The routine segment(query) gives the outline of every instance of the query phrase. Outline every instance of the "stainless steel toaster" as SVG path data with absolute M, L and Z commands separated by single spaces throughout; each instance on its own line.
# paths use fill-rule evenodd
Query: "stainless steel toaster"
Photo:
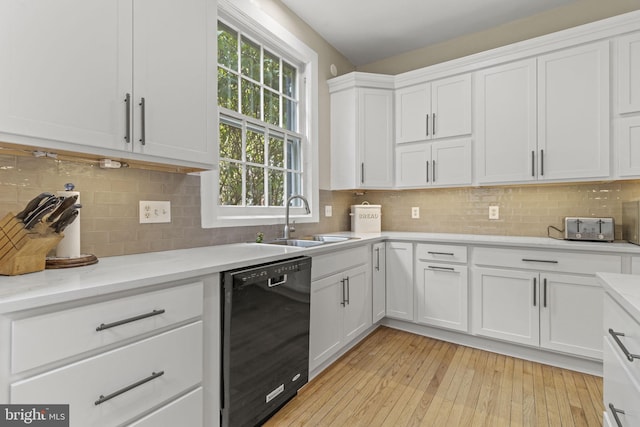
M 610 242 L 614 241 L 615 231 L 614 219 L 609 217 L 600 218 L 584 217 L 565 217 L 564 222 L 564 227 L 565 231 L 564 238 L 567 240 L 592 241 L 601 241 Z

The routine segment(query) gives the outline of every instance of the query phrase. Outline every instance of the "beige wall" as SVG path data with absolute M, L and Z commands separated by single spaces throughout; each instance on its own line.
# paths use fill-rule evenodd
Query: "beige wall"
M 454 59 L 539 36 L 632 11 L 640 9 L 640 0 L 578 0 L 571 4 L 518 20 L 484 31 L 466 35 L 447 41 L 388 58 L 369 64 L 357 67 L 357 71 L 378 73 L 394 75 Z

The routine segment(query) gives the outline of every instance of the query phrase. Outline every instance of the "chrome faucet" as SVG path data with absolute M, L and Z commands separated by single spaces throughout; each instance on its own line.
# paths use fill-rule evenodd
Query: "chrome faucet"
M 289 228 L 290 205 L 292 200 L 299 199 L 303 201 L 306 212 L 308 215 L 310 212 L 308 201 L 301 195 L 292 195 L 287 199 L 286 204 L 286 208 L 285 223 L 284 228 L 283 239 L 290 239 L 290 231 L 295 231 L 294 227 Z

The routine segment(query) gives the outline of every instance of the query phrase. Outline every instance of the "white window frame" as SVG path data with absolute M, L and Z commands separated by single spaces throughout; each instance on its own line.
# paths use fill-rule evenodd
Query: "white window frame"
M 290 219 L 300 223 L 319 221 L 318 110 L 318 54 L 310 48 L 271 17 L 257 7 L 254 0 L 218 0 L 218 17 L 224 22 L 229 23 L 255 38 L 267 49 L 273 49 L 277 52 L 287 52 L 290 57 L 283 57 L 292 63 L 303 64 L 298 71 L 305 84 L 299 87 L 300 95 L 299 118 L 301 131 L 306 134 L 303 144 L 303 180 L 304 194 L 308 201 L 311 213 L 307 215 L 304 208 L 292 206 L 290 210 Z M 257 207 L 227 207 L 218 205 L 219 183 L 219 161 L 218 110 L 216 107 L 215 126 L 214 170 L 201 173 L 201 220 L 203 228 L 280 224 L 284 224 L 285 207 L 271 207 L 264 209 Z M 214 92 L 217 97 L 217 77 Z M 213 70 L 214 75 L 217 76 L 217 70 Z

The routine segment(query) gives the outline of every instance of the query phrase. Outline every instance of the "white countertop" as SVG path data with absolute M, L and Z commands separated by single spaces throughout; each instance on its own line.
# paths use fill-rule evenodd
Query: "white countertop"
M 598 273 L 597 276 L 605 291 L 616 301 L 630 314 L 640 322 L 640 275 L 617 274 L 607 273 Z
M 89 266 L 65 269 L 49 270 L 17 276 L 0 276 L 0 313 L 5 313 L 95 296 L 171 281 L 181 280 L 251 265 L 269 262 L 300 255 L 316 255 L 362 244 L 385 240 L 393 240 L 489 246 L 516 246 L 543 249 L 569 250 L 640 255 L 640 246 L 624 243 L 574 242 L 546 238 L 433 233 L 389 232 L 369 234 L 356 234 L 347 232 L 325 234 L 350 236 L 356 238 L 348 241 L 305 248 L 249 243 L 243 243 L 121 256 L 100 258 L 99 263 Z

